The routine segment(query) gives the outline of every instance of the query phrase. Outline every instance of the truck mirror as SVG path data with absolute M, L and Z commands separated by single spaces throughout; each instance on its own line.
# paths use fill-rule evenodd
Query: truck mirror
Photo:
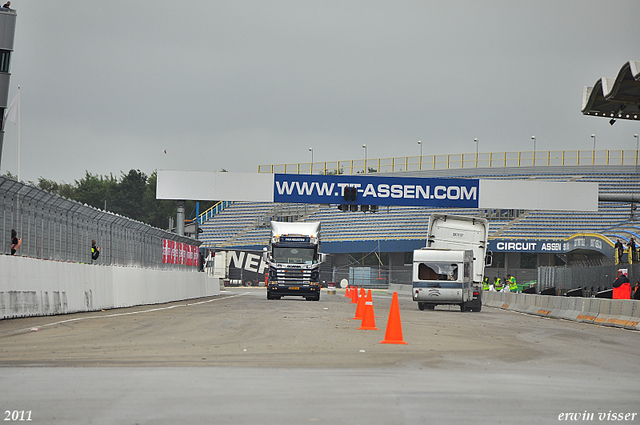
M 487 251 L 485 258 L 485 266 L 490 267 L 492 266 L 492 251 Z

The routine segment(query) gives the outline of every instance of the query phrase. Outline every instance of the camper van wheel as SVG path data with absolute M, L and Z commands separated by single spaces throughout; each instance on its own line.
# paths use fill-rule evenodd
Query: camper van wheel
M 425 305 L 424 303 L 418 302 L 418 306 L 419 310 L 423 311 L 425 309 Z
M 267 299 L 269 300 L 273 300 L 274 298 L 270 292 L 267 292 Z
M 465 312 L 466 311 L 465 304 L 466 303 L 461 303 L 460 306 L 460 310 L 461 312 Z

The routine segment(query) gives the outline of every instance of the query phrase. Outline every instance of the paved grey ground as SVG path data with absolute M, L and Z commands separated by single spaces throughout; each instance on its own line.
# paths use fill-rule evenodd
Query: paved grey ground
M 234 424 L 364 423 L 377 424 L 461 423 L 556 423 L 561 413 L 595 414 L 591 422 L 608 423 L 606 414 L 639 412 L 640 378 L 639 332 L 542 318 L 488 308 L 479 313 L 461 313 L 455 308 L 421 312 L 409 298 L 400 297 L 403 336 L 408 345 L 379 344 L 384 336 L 391 297 L 386 294 L 373 295 L 379 331 L 357 330 L 361 322 L 351 319 L 356 309 L 345 297 L 323 295 L 321 302 L 307 302 L 300 299 L 266 300 L 264 290 L 230 290 L 218 297 L 163 305 L 73 315 L 0 321 L 0 412 L 31 411 L 32 423 L 61 424 L 152 424 L 195 423 Z M 598 413 L 605 413 L 604 421 L 599 421 Z M 637 415 L 627 422 L 639 423 Z

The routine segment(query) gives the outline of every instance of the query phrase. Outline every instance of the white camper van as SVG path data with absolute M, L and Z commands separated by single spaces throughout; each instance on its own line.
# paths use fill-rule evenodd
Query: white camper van
M 482 283 L 485 264 L 490 265 L 491 261 L 486 251 L 488 231 L 488 222 L 485 218 L 438 214 L 433 214 L 430 218 L 429 224 L 427 246 L 414 252 L 413 265 L 413 283 L 412 294 L 413 300 L 418 302 L 419 309 L 432 309 L 439 304 L 456 304 L 460 306 L 461 311 L 481 311 Z

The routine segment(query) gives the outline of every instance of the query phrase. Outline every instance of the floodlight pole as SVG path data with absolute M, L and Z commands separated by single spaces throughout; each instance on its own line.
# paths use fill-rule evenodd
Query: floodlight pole
M 311 152 L 311 159 L 310 170 L 310 174 L 314 174 L 312 172 L 313 162 L 314 164 L 314 158 L 313 153 L 314 155 L 313 147 L 309 147 L 309 151 Z
M 479 143 L 477 138 L 474 138 L 474 142 L 476 145 L 476 158 L 475 163 L 476 169 L 478 166 L 478 157 L 479 147 Z
M 419 167 L 419 170 L 421 170 L 422 158 L 423 155 L 422 144 L 421 140 L 420 140 L 417 142 L 420 147 Z
M 596 136 L 595 134 L 591 134 L 591 138 L 593 139 L 593 147 L 592 160 L 592 164 L 595 165 L 595 160 L 596 142 Z
M 531 136 L 531 138 L 533 141 L 533 164 L 535 167 L 536 151 L 536 138 L 535 136 Z
M 364 173 L 367 173 L 367 145 L 365 144 L 363 144 L 362 147 L 364 150 Z

